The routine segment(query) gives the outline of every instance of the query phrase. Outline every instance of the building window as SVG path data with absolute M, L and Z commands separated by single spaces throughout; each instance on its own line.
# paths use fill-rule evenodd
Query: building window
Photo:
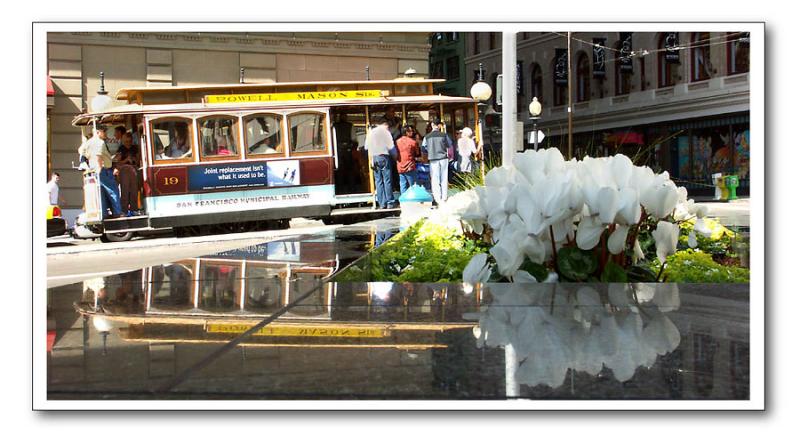
M 475 32 L 477 33 L 473 33 L 473 55 L 476 55 L 480 53 L 480 37 L 481 33 Z
M 646 64 L 644 56 L 643 58 L 639 58 L 640 74 L 640 90 L 642 91 L 646 90 L 647 86 L 646 75 Z
M 238 118 L 230 116 L 213 116 L 204 118 L 198 120 L 198 128 L 200 136 L 200 140 L 201 160 L 233 159 L 238 158 L 239 153 L 238 140 L 239 136 L 238 127 Z
M 678 33 L 664 33 L 661 37 L 659 43 L 658 68 L 659 72 L 658 81 L 658 87 L 661 88 L 673 86 L 679 81 L 679 65 L 680 67 L 679 51 L 671 51 L 666 49 L 669 47 L 674 47 L 678 44 L 677 37 Z
M 489 84 L 492 89 L 492 94 L 491 98 L 493 107 L 495 111 L 500 111 L 500 107 L 497 101 L 498 94 L 497 83 L 497 79 L 499 75 L 498 73 L 492 73 L 490 77 L 491 78 Z
M 435 79 L 439 79 L 444 78 L 444 72 L 443 63 L 440 59 L 440 61 L 435 61 L 432 66 L 431 77 L 431 78 Z
M 490 32 L 489 35 L 489 50 L 494 50 L 496 47 L 496 39 L 497 33 L 493 32 Z
M 750 38 L 749 32 L 739 32 L 735 33 L 729 34 L 728 41 L 728 71 L 730 75 L 745 73 L 749 71 L 749 36 Z
M 446 80 L 457 80 L 460 76 L 460 70 L 459 59 L 456 55 L 447 59 L 446 72 Z
M 711 77 L 712 67 L 710 59 L 710 33 L 704 32 L 694 33 L 692 38 L 691 61 L 692 82 L 707 80 Z
M 538 64 L 534 63 L 531 68 L 531 100 L 533 97 L 537 97 L 540 103 L 544 104 L 542 78 L 542 72 L 541 68 Z
M 618 57 L 615 62 L 615 95 L 628 95 L 631 91 L 631 73 L 624 70 L 625 66 L 625 59 L 621 57 Z M 623 41 L 619 41 L 616 46 L 617 50 L 621 50 Z
M 558 83 L 556 79 L 556 73 L 557 64 L 558 63 L 554 62 L 553 69 L 553 79 L 554 77 L 553 88 L 554 106 L 561 106 L 566 104 L 567 97 L 566 94 L 567 90 L 567 86 L 563 84 Z
M 588 101 L 591 97 L 590 81 L 591 79 L 591 72 L 589 58 L 585 52 L 580 53 L 578 58 L 576 75 L 577 79 L 577 96 L 576 101 L 581 102 Z

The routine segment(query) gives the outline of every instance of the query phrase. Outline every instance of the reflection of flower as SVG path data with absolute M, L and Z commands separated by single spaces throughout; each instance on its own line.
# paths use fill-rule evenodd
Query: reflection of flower
M 597 376 L 604 366 L 612 371 L 616 379 L 623 382 L 632 378 L 638 366 L 653 366 L 658 356 L 672 352 L 680 344 L 680 332 L 664 313 L 677 309 L 679 302 L 676 285 L 628 285 L 618 284 L 608 287 L 609 299 L 604 302 L 597 288 L 585 286 L 576 291 L 553 284 L 533 286 L 505 285 L 491 285 L 492 303 L 481 308 L 476 336 L 478 347 L 513 346 L 519 363 L 515 376 L 518 383 L 534 386 L 542 384 L 555 389 L 562 384 L 569 368 Z

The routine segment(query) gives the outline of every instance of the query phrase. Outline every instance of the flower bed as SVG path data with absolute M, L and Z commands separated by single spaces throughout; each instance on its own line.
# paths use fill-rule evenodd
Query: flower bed
M 667 172 L 656 174 L 648 167 L 636 166 L 625 155 L 565 161 L 557 148 L 515 154 L 512 166 L 494 168 L 485 176 L 485 184 L 456 194 L 426 219 L 394 237 L 363 260 L 338 276 L 339 281 L 460 282 L 659 282 L 749 282 L 749 270 L 733 266 L 738 255 L 733 248 L 734 234 L 715 220 L 705 218 L 706 208 L 688 199 L 686 189 L 675 185 Z
M 342 282 L 356 281 L 423 282 L 460 282 L 464 268 L 475 254 L 488 251 L 488 245 L 480 242 L 468 239 L 461 232 L 431 220 L 421 220 L 393 237 L 377 248 L 373 252 L 338 275 L 335 280 Z

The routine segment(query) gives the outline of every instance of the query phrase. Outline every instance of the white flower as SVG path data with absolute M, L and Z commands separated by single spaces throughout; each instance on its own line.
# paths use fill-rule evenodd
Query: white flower
M 604 187 L 599 190 L 597 196 L 599 219 L 605 224 L 609 224 L 613 222 L 619 209 L 619 192 L 615 189 L 608 187 Z
M 521 249 L 533 263 L 541 263 L 545 261 L 547 257 L 547 251 L 546 244 L 536 236 L 527 235 L 521 244 Z
M 672 213 L 676 206 L 678 201 L 678 192 L 674 186 L 665 183 L 652 186 L 644 191 L 640 197 L 642 204 L 650 215 L 657 219 L 661 219 Z
M 625 248 L 625 244 L 628 234 L 629 226 L 623 225 L 617 225 L 615 230 L 612 233 L 608 239 L 607 245 L 609 250 L 612 254 L 618 254 L 622 252 Z
M 634 263 L 645 258 L 645 256 L 641 248 L 638 238 L 636 238 L 634 243 L 633 250 L 633 259 Z
M 708 206 L 704 205 L 696 205 L 696 203 L 692 209 L 690 209 L 690 213 L 694 214 L 695 215 L 699 218 L 704 218 L 708 213 Z
M 659 221 L 656 229 L 652 234 L 655 240 L 657 256 L 661 263 L 665 262 L 667 257 L 675 253 L 677 245 L 680 229 L 678 225 L 664 221 Z
M 513 273 L 512 278 L 512 282 L 517 283 L 538 283 L 538 280 L 528 272 L 523 270 L 518 270 Z
M 463 282 L 468 283 L 484 283 L 488 281 L 491 274 L 490 267 L 487 261 L 489 256 L 485 253 L 481 253 L 474 256 L 466 266 L 463 271 L 462 278 Z
M 511 277 L 514 272 L 518 270 L 524 260 L 524 256 L 519 247 L 518 243 L 512 238 L 507 239 L 502 239 L 489 250 L 494 259 L 496 260 L 497 264 L 498 273 L 507 277 Z
M 697 241 L 696 234 L 694 230 L 693 230 L 689 233 L 688 238 L 688 246 L 691 248 L 696 248 L 698 244 Z
M 705 218 L 697 218 L 696 222 L 693 230 L 707 238 L 712 235 L 713 231 L 712 229 L 708 227 L 705 221 Z
M 511 168 L 501 167 L 495 167 L 485 175 L 485 187 L 503 188 L 507 187 L 509 184 L 513 183 L 513 174 Z
M 630 226 L 639 222 L 641 215 L 641 208 L 637 191 L 629 186 L 619 191 L 619 209 L 615 218 L 616 223 Z
M 601 235 L 606 227 L 598 218 L 583 216 L 578 226 L 576 237 L 576 242 L 579 248 L 585 250 L 589 250 L 597 246 Z
M 628 186 L 630 180 L 633 172 L 633 163 L 625 154 L 616 154 L 611 159 L 611 167 L 612 175 L 618 187 L 620 188 Z

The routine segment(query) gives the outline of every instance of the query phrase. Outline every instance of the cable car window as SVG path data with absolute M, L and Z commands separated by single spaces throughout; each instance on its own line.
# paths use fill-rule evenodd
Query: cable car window
M 284 147 L 282 137 L 282 125 L 280 115 L 260 114 L 251 116 L 245 117 L 244 121 L 246 144 L 246 152 L 248 156 L 255 155 L 261 155 L 284 154 Z
M 226 157 L 230 158 L 238 156 L 238 119 L 228 116 L 207 117 L 197 121 L 200 134 L 201 154 L 201 158 L 214 157 Z
M 193 159 L 192 128 L 192 124 L 191 120 L 185 119 L 161 119 L 152 122 L 152 133 L 153 153 L 155 161 L 188 161 Z
M 321 113 L 300 113 L 298 114 L 289 115 L 288 119 L 289 125 L 289 133 L 290 149 L 292 153 L 301 153 L 325 151 L 326 147 L 325 142 L 325 115 Z

